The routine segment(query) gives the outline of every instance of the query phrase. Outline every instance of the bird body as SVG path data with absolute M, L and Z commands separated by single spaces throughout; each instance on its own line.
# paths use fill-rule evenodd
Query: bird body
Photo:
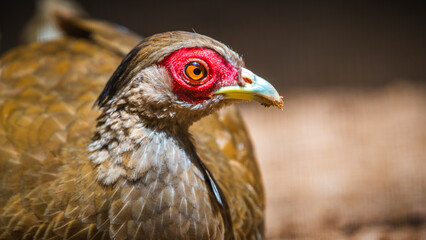
M 18 47 L 1 58 L 0 105 L 0 224 L 0 239 L 261 239 L 263 235 L 264 196 L 260 175 L 248 134 L 238 112 L 232 107 L 216 110 L 236 101 L 236 87 L 246 90 L 256 78 L 243 68 L 243 63 L 239 56 L 223 44 L 199 34 L 183 32 L 171 32 L 155 35 L 142 41 L 121 61 L 125 52 L 139 40 L 132 35 L 122 45 L 89 37 L 82 38 L 68 37 L 54 41 Z M 85 28 L 90 21 L 69 20 L 73 30 L 80 27 L 91 36 L 102 36 L 102 31 Z M 271 100 L 269 95 L 257 101 L 265 104 L 281 106 L 281 100 L 275 96 Z M 121 34 L 112 29 L 105 32 Z M 259 93 L 255 93 L 253 99 L 259 98 Z M 95 102 L 100 109 L 92 107 Z

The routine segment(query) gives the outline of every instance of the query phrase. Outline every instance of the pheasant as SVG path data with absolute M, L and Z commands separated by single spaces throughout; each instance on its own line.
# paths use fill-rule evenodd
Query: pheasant
M 241 57 L 225 45 L 208 37 L 195 33 L 179 31 L 160 33 L 144 39 L 126 30 L 104 22 L 72 17 L 58 18 L 61 26 L 67 35 L 57 40 L 21 46 L 10 51 L 1 58 L 0 109 L 0 239 L 262 239 L 264 228 L 264 195 L 261 178 L 247 131 L 239 113 L 231 104 L 243 101 L 254 100 L 266 106 L 283 107 L 282 99 L 269 83 L 245 68 Z

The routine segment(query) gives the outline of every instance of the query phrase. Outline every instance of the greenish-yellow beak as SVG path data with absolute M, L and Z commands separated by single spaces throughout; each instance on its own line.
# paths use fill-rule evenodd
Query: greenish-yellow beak
M 216 95 L 219 94 L 223 95 L 227 99 L 238 99 L 252 101 L 256 101 L 263 105 L 268 106 L 275 106 L 283 110 L 283 102 L 282 98 L 271 84 L 262 78 L 256 75 L 252 72 L 246 68 L 242 68 L 241 77 L 244 82 L 244 86 L 225 86 L 218 89 L 212 94 Z

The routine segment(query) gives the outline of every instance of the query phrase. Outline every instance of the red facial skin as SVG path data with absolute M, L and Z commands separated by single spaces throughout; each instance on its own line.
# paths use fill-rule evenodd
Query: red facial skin
M 161 61 L 160 65 L 166 67 L 172 77 L 172 83 L 174 92 L 181 100 L 192 103 L 199 103 L 211 98 L 214 91 L 223 86 L 238 85 L 238 69 L 233 66 L 217 53 L 211 49 L 205 48 L 183 48 L 172 53 Z M 207 75 L 200 83 L 200 85 L 191 85 L 186 81 L 185 68 L 186 64 L 193 61 L 197 61 L 206 64 L 207 71 Z

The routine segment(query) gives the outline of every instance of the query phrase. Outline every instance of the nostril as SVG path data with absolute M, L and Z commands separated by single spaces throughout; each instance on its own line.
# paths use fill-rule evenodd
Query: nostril
M 243 77 L 243 79 L 245 83 L 252 84 L 253 82 L 254 81 L 250 78 Z
M 255 77 L 253 73 L 248 70 L 243 68 L 241 72 L 239 74 L 238 81 L 238 85 L 241 87 L 245 87 L 247 83 L 248 84 L 253 84 L 254 82 L 254 77 Z

